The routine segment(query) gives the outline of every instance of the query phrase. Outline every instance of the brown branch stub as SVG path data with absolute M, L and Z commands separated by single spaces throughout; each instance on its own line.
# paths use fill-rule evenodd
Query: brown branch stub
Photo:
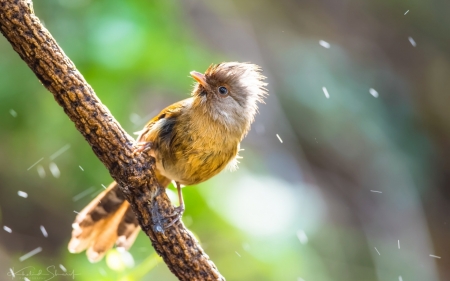
M 173 208 L 166 194 L 158 185 L 153 173 L 154 162 L 143 156 L 133 157 L 132 152 L 132 145 L 135 140 L 125 132 L 107 109 L 100 101 L 90 86 L 76 68 L 72 61 L 67 57 L 48 31 L 41 24 L 39 20 L 33 13 L 32 6 L 29 0 L 0 0 L 0 31 L 11 44 L 13 48 L 26 63 L 45 87 L 53 94 L 55 99 L 74 123 L 77 129 L 91 146 L 94 152 L 107 168 L 114 179 L 120 184 L 121 188 L 134 210 L 142 228 L 149 237 L 155 250 L 162 256 L 169 269 L 181 280 L 226 280 L 220 274 L 214 264 L 205 253 L 191 233 L 180 223 L 163 231 L 162 222 L 165 214 L 173 213 Z

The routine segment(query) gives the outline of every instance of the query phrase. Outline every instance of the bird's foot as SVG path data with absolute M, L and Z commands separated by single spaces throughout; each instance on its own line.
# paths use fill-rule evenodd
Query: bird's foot
M 132 155 L 135 156 L 142 153 L 149 151 L 152 147 L 153 143 L 151 142 L 137 142 L 133 145 L 134 149 Z
M 170 223 L 165 226 L 166 229 L 170 227 L 176 223 L 180 221 L 181 221 L 182 216 L 185 210 L 184 204 L 174 208 L 174 212 L 166 217 L 170 218 L 174 217 Z

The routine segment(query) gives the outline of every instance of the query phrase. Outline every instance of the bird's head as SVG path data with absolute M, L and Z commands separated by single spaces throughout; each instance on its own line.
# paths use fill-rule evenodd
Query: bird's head
M 267 93 L 265 78 L 261 73 L 261 68 L 256 65 L 248 63 L 228 62 L 211 65 L 204 74 L 194 71 L 189 74 L 197 81 L 193 92 L 194 104 L 200 107 L 205 113 L 210 115 L 213 120 L 220 122 L 230 129 L 235 128 L 240 129 L 246 133 L 250 127 L 258 108 L 257 104 L 263 101 Z

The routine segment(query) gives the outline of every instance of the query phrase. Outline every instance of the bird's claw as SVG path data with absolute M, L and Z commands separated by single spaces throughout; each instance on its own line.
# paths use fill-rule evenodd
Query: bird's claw
M 185 210 L 185 208 L 183 204 L 182 206 L 174 207 L 174 212 L 166 217 L 175 217 L 171 222 L 164 227 L 166 229 L 170 227 L 176 223 L 180 221 L 181 221 L 182 216 Z
M 132 155 L 135 156 L 139 154 L 143 153 L 151 149 L 152 147 L 152 142 L 138 142 L 134 144 L 134 149 Z

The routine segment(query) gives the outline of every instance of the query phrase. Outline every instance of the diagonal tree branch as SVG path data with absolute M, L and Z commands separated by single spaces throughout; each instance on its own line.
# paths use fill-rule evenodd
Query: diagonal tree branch
M 204 252 L 198 242 L 182 223 L 173 226 L 167 229 L 163 228 L 164 219 L 167 214 L 173 213 L 173 208 L 163 188 L 159 187 L 153 173 L 154 163 L 148 156 L 141 155 L 136 157 L 132 155 L 132 145 L 135 140 L 125 132 L 106 107 L 100 101 L 90 86 L 76 68 L 72 61 L 67 57 L 51 35 L 41 24 L 39 20 L 33 13 L 31 0 L 0 0 L 0 31 L 11 44 L 13 48 L 32 70 L 44 86 L 53 94 L 55 99 L 72 121 L 77 129 L 91 146 L 94 152 L 107 168 L 112 176 L 118 183 L 137 216 L 141 227 L 149 237 L 157 253 L 162 257 L 169 268 L 180 280 L 226 280 L 220 274 L 214 264 Z

